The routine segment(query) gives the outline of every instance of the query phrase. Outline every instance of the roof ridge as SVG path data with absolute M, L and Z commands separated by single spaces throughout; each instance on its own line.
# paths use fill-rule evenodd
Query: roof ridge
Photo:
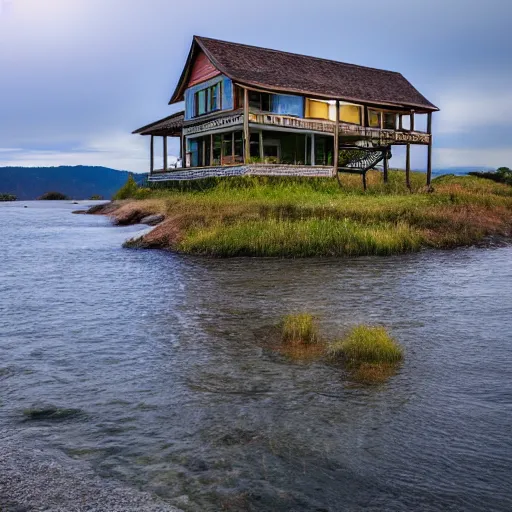
M 231 45 L 260 50 L 268 51 L 279 54 L 285 54 L 300 57 L 304 57 L 326 62 L 340 64 L 356 68 L 360 68 L 385 73 L 389 73 L 403 76 L 400 72 L 367 66 L 361 65 L 320 57 L 281 50 L 242 43 L 232 42 L 234 41 L 228 41 L 207 37 L 194 35 L 195 39 L 218 42 Z

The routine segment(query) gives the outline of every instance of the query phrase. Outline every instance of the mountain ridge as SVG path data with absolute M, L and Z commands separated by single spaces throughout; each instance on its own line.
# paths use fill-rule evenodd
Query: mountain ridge
M 33 200 L 50 191 L 58 191 L 73 199 L 87 199 L 94 195 L 98 195 L 108 199 L 127 181 L 129 175 L 133 174 L 137 182 L 143 182 L 148 174 L 138 174 L 123 170 L 119 170 L 101 166 L 86 166 L 78 165 L 76 166 L 29 167 L 12 166 L 0 167 L 0 193 L 9 194 L 14 194 L 18 200 Z

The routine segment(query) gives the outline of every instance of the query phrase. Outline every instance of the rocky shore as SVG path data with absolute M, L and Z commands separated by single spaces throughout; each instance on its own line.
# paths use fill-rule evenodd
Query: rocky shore
M 180 510 L 165 503 L 151 495 L 126 486 L 118 482 L 101 478 L 95 474 L 87 462 L 74 460 L 57 450 L 44 449 L 37 446 L 28 446 L 17 433 L 1 431 L 2 444 L 0 455 L 0 512 L 33 512 L 37 511 L 68 512 L 181 512 Z

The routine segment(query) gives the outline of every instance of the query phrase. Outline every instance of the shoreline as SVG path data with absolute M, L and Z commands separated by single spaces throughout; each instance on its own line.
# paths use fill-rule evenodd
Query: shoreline
M 0 461 L 0 509 L 8 511 L 49 510 L 56 512 L 82 511 L 99 512 L 124 512 L 129 511 L 152 512 L 182 512 L 181 510 L 146 492 L 137 489 L 115 480 L 102 478 L 98 476 L 87 462 L 70 458 L 62 451 L 31 444 L 27 447 L 27 442 L 19 432 L 11 432 L 3 430 L 1 434 L 4 441 Z
M 127 240 L 123 245 L 130 248 L 162 249 L 178 253 L 218 257 L 278 257 L 282 258 L 323 257 L 386 256 L 420 251 L 426 249 L 451 249 L 474 246 L 481 247 L 500 247 L 512 244 L 512 187 L 469 176 L 444 178 L 435 180 L 434 192 L 430 193 L 420 188 L 413 194 L 397 189 L 370 194 L 334 189 L 331 183 L 284 182 L 277 186 L 272 182 L 241 180 L 221 183 L 209 189 L 198 191 L 140 189 L 140 195 L 91 207 L 82 213 L 109 216 L 115 225 L 145 224 L 155 227 L 141 236 Z

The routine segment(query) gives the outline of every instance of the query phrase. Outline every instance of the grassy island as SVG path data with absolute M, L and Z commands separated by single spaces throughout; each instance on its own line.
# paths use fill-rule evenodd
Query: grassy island
M 389 183 L 383 185 L 381 173 L 368 172 L 368 192 L 361 191 L 360 176 L 343 175 L 340 189 L 335 180 L 313 179 L 256 178 L 252 177 L 215 179 L 192 182 L 176 182 L 172 189 L 138 188 L 130 182 L 118 192 L 118 200 L 105 206 L 95 207 L 94 212 L 108 214 L 119 225 L 137 223 L 149 215 L 160 215 L 165 219 L 142 238 L 127 241 L 126 246 L 131 247 L 171 249 L 178 252 L 216 257 L 252 256 L 295 257 L 332 256 L 387 255 L 416 251 L 425 248 L 450 248 L 507 239 L 512 235 L 512 186 L 472 176 L 443 176 L 434 180 L 432 191 L 426 190 L 424 173 L 412 173 L 412 194 L 405 186 L 404 172 L 391 171 Z

